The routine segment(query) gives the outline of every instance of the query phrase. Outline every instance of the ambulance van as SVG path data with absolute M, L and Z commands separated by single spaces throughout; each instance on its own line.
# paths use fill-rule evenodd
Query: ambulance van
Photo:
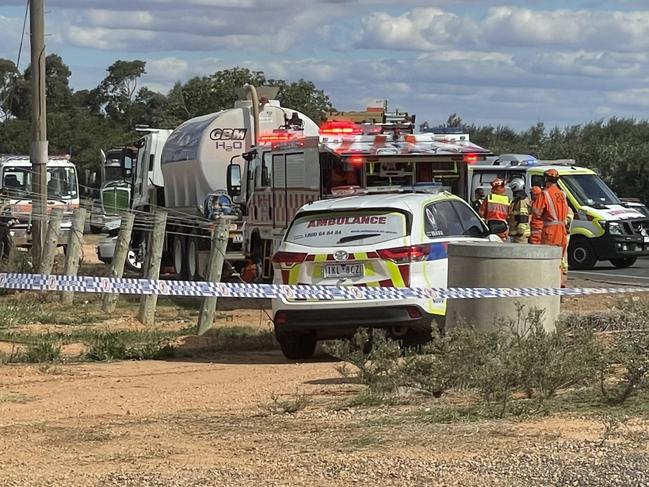
M 568 256 L 570 269 L 587 270 L 594 268 L 598 261 L 610 261 L 615 267 L 624 268 L 633 265 L 640 256 L 649 255 L 649 217 L 637 208 L 642 205 L 621 201 L 618 197 L 595 172 L 587 168 L 576 166 L 575 161 L 570 159 L 554 160 L 539 160 L 533 156 L 520 154 L 509 154 L 489 158 L 483 163 L 472 165 L 469 169 L 470 194 L 474 194 L 475 189 L 482 188 L 486 194 L 490 194 L 490 184 L 496 177 L 508 182 L 521 177 L 525 182 L 525 189 L 529 196 L 531 186 L 544 186 L 544 172 L 552 167 L 560 173 L 559 186 L 565 193 L 575 216 L 571 229 Z

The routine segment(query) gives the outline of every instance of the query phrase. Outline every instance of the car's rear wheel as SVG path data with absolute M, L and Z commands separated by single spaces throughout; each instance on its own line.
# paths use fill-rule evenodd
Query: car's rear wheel
M 622 258 L 610 259 L 610 262 L 617 268 L 626 268 L 631 266 L 635 264 L 637 260 L 637 257 L 629 257 L 625 258 Z
M 307 359 L 313 357 L 318 339 L 312 334 L 306 333 L 283 333 L 276 336 L 281 349 L 286 358 L 292 360 Z

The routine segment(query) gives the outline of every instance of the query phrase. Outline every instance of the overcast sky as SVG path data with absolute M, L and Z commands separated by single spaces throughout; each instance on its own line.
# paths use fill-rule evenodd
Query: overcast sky
M 361 110 L 372 99 L 387 98 L 390 107 L 416 114 L 419 122 L 441 123 L 455 111 L 466 121 L 478 124 L 508 125 L 521 130 L 541 120 L 548 126 L 575 124 L 612 116 L 646 118 L 649 105 L 649 1 L 643 0 L 512 0 L 508 1 L 468 0 L 46 0 L 47 51 L 60 54 L 73 71 L 72 86 L 76 89 L 95 87 L 104 76 L 106 67 L 118 59 L 141 59 L 147 61 L 146 85 L 164 92 L 176 81 L 237 66 L 263 71 L 268 77 L 311 80 L 328 94 L 338 110 Z M 0 56 L 16 60 L 26 0 L 0 0 Z M 22 68 L 29 62 L 29 40 L 23 49 Z

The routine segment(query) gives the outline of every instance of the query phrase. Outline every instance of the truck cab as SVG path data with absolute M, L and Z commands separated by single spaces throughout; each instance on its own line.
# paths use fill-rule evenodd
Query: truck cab
M 32 200 L 33 196 L 32 183 L 33 170 L 29 156 L 1 156 L 0 161 L 0 213 L 6 217 L 13 217 L 17 222 L 12 228 L 13 245 L 23 247 L 31 246 L 32 212 Z M 47 206 L 48 212 L 55 207 L 61 207 L 65 210 L 61 226 L 62 230 L 58 245 L 66 245 L 71 224 L 72 210 L 80 206 L 79 189 L 76 166 L 66 157 L 50 157 L 47 163 Z
M 118 227 L 120 223 L 119 211 L 128 209 L 130 202 L 131 184 L 130 179 L 125 178 L 122 171 L 122 156 L 130 159 L 126 162 L 127 167 L 133 167 L 132 155 L 123 153 L 129 148 L 119 148 L 101 151 L 102 163 L 100 171 L 100 185 L 98 197 L 94 200 L 90 217 L 90 228 L 92 232 L 98 234 L 104 230 L 108 230 Z
M 639 206 L 622 201 L 593 170 L 577 166 L 574 160 L 569 159 L 553 160 L 539 160 L 533 156 L 522 154 L 509 154 L 491 158 L 470 168 L 470 194 L 474 193 L 475 189 L 482 188 L 487 195 L 490 191 L 490 183 L 493 179 L 498 178 L 508 181 L 521 177 L 525 182 L 525 189 L 529 195 L 532 186 L 544 187 L 544 172 L 552 167 L 560 173 L 559 187 L 565 192 L 570 206 L 575 215 L 571 228 L 568 252 L 569 268 L 583 270 L 592 269 L 598 261 L 609 260 L 614 266 L 622 268 L 633 265 L 639 256 L 649 255 L 649 219 L 644 212 L 639 210 Z

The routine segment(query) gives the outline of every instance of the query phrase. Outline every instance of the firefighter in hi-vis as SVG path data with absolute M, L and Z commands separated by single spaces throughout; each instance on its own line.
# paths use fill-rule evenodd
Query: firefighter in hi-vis
M 531 208 L 530 228 L 531 232 L 530 233 L 529 244 L 541 244 L 541 237 L 543 226 L 543 221 L 539 218 L 535 217 L 532 209 Z M 531 206 L 533 207 L 535 202 L 539 197 L 542 193 L 542 188 L 539 186 L 532 186 L 531 191 Z
M 500 221 L 507 224 L 509 216 L 510 204 L 509 198 L 505 193 L 506 189 L 504 180 L 497 178 L 491 182 L 491 192 L 483 202 L 480 208 L 480 216 L 489 224 L 494 221 Z M 508 239 L 508 231 L 497 234 L 505 243 Z
M 525 191 L 525 181 L 521 178 L 515 178 L 510 182 L 509 186 L 513 194 L 513 199 L 510 206 L 509 221 L 509 234 L 511 242 L 516 243 L 527 243 L 530 236 L 530 219 L 531 203 Z
M 534 202 L 532 207 L 533 211 L 533 218 L 542 220 L 543 225 L 540 243 L 544 245 L 558 246 L 562 247 L 562 256 L 560 268 L 561 272 L 561 286 L 565 287 L 567 280 L 567 258 L 568 230 L 570 223 L 570 210 L 565 193 L 558 186 L 559 174 L 556 169 L 548 169 L 544 174 L 545 184 L 544 189 Z

